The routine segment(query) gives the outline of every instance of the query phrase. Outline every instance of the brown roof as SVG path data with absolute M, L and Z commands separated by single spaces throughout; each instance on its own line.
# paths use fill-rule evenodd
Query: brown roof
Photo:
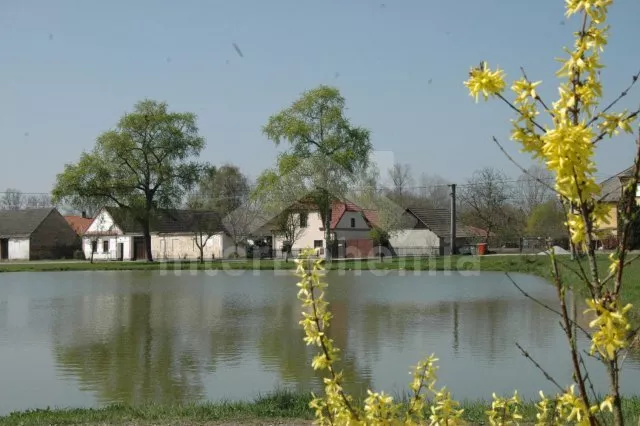
M 52 212 L 55 208 L 43 208 L 39 209 L 4 210 L 0 210 L 0 238 L 4 238 L 21 237 L 25 238 L 29 237 Z
M 413 215 L 429 229 L 440 237 L 451 238 L 451 214 L 449 209 L 436 209 L 420 207 L 410 207 L 405 210 Z M 476 236 L 466 226 L 457 221 L 456 222 L 456 237 L 469 237 Z
M 601 201 L 608 202 L 617 202 L 621 199 L 623 190 L 624 182 L 629 178 L 633 176 L 633 166 L 607 179 L 600 184 L 601 190 Z
M 93 220 L 92 218 L 87 218 L 80 216 L 63 216 L 67 221 L 73 230 L 80 236 L 84 235 L 87 230 L 91 224 Z

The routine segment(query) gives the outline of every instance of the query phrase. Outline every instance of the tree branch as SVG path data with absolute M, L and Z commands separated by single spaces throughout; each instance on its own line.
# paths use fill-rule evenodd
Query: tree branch
M 565 389 L 542 367 L 533 358 L 529 353 L 522 348 L 517 341 L 515 344 L 521 352 L 525 358 L 529 359 L 538 369 L 542 372 L 546 379 L 553 383 L 560 391 L 564 393 Z
M 636 74 L 632 76 L 632 81 L 628 87 L 621 92 L 619 96 L 606 107 L 599 113 L 595 115 L 588 123 L 587 126 L 591 125 L 603 114 L 610 110 L 614 106 L 623 98 L 624 98 L 636 83 L 640 76 L 640 69 Z
M 524 296 L 553 313 L 563 318 L 563 314 L 537 299 L 529 294 L 516 283 L 509 274 L 510 273 L 505 273 L 505 274 L 511 282 Z M 570 319 L 567 320 L 574 325 L 583 332 L 588 339 L 592 338 L 591 334 L 585 329 Z
M 592 143 L 595 144 L 602 140 L 607 135 L 607 131 L 602 131 L 593 141 Z M 640 114 L 640 108 L 635 111 L 631 113 L 626 117 L 622 120 L 628 120 L 632 119 Z
M 499 93 L 495 95 L 500 99 L 503 100 L 506 104 L 520 115 L 522 115 L 521 111 L 514 105 L 502 95 Z M 543 132 L 546 133 L 546 129 L 538 123 L 538 122 L 531 118 L 529 118 L 530 122 L 536 127 Z

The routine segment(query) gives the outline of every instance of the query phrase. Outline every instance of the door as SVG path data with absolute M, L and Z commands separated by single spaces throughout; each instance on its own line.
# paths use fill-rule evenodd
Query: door
M 133 260 L 142 260 L 146 259 L 146 252 L 145 248 L 144 237 L 134 237 L 133 242 L 133 250 L 134 248 L 133 256 Z
M 4 260 L 8 259 L 8 254 L 9 256 L 8 249 L 8 244 L 9 240 L 7 239 L 0 239 L 0 260 Z
M 119 243 L 117 244 L 116 257 L 118 261 L 123 261 L 124 244 L 123 243 Z

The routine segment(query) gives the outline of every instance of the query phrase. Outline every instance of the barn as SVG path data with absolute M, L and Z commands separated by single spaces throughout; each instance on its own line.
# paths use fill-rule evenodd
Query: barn
M 0 260 L 36 260 L 72 258 L 75 250 L 80 249 L 80 238 L 64 217 L 54 208 L 41 208 L 39 209 L 6 210 L 0 211 Z

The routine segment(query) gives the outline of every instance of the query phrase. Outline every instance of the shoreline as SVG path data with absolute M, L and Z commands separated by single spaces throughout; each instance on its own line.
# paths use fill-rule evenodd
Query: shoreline
M 310 394 L 285 391 L 276 391 L 269 395 L 257 398 L 250 402 L 209 402 L 169 405 L 148 404 L 139 406 L 132 406 L 120 404 L 110 405 L 100 408 L 38 409 L 16 412 L 0 417 L 0 426 L 21 424 L 26 425 L 74 424 L 93 425 L 116 424 L 155 425 L 183 424 L 196 425 L 254 425 L 265 424 L 311 425 L 313 421 L 313 410 L 309 408 Z M 490 401 L 460 401 L 465 411 L 462 418 L 473 425 L 486 423 L 485 411 L 490 409 Z M 640 396 L 623 398 L 623 408 L 629 424 L 635 424 L 640 417 Z M 523 422 L 535 422 L 536 411 L 534 402 L 523 402 L 522 408 Z

